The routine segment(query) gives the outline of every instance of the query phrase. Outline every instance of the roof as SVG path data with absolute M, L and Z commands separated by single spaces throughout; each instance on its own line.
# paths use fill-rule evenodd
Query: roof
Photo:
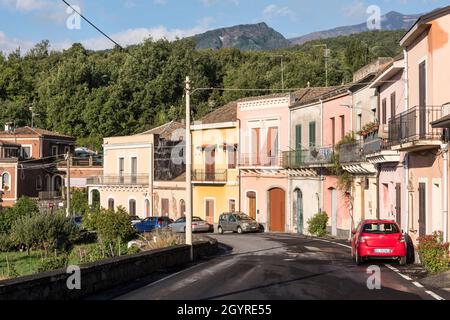
M 442 118 L 435 121 L 431 123 L 432 127 L 435 128 L 450 128 L 450 113 L 449 115 L 442 117 Z
M 337 86 L 333 87 L 317 88 L 310 88 L 314 89 L 305 95 L 305 96 L 292 106 L 293 107 L 301 106 L 311 104 L 317 102 L 321 100 L 328 100 L 336 96 L 339 96 L 349 91 L 351 84 Z
M 408 46 L 425 30 L 430 27 L 429 22 L 430 22 L 448 14 L 450 14 L 450 5 L 445 7 L 436 9 L 420 17 L 412 27 L 408 31 L 402 38 L 400 41 L 400 45 L 404 47 Z
M 233 101 L 223 106 L 208 114 L 200 120 L 202 124 L 211 124 L 220 123 L 233 122 L 237 121 L 237 101 Z
M 38 128 L 32 128 L 28 126 L 24 126 L 26 127 L 20 127 L 15 129 L 12 132 L 0 131 L 0 136 L 5 136 L 3 137 L 14 135 L 29 135 L 43 137 L 55 137 L 74 140 L 76 139 L 70 136 L 47 130 Z
M 6 141 L 0 140 L 0 146 L 11 147 L 21 147 L 21 145 L 19 144 L 14 143 Z
M 170 122 L 163 125 L 144 132 L 137 135 L 158 135 L 162 138 L 167 140 L 171 138 L 174 131 L 181 129 L 185 129 L 185 125 L 179 122 L 173 121 Z

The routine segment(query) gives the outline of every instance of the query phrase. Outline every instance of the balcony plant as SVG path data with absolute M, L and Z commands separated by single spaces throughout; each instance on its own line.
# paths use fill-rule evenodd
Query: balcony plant
M 363 128 L 359 131 L 356 133 L 361 136 L 366 137 L 373 133 L 378 131 L 380 126 L 378 122 L 370 122 L 363 126 Z
M 335 151 L 333 157 L 333 165 L 332 170 L 333 174 L 338 177 L 338 188 L 342 191 L 348 193 L 351 191 L 352 184 L 353 180 L 353 176 L 342 168 L 339 152 L 340 152 L 341 146 L 348 144 L 354 143 L 356 142 L 355 133 L 350 131 L 343 139 L 337 143 L 335 147 Z

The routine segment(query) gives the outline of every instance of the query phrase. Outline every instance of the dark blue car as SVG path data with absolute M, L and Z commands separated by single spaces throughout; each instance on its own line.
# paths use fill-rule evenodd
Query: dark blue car
M 145 233 L 154 231 L 154 230 L 168 227 L 172 222 L 173 224 L 173 220 L 168 217 L 149 217 L 134 225 L 133 227 L 140 233 Z

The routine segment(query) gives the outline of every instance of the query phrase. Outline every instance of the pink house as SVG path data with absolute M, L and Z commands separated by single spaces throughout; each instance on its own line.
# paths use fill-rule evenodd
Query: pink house
M 323 117 L 322 121 L 323 125 L 323 145 L 329 145 L 334 146 L 344 138 L 351 130 L 351 96 L 348 90 L 350 86 L 343 86 L 322 97 L 323 105 Z M 350 195 L 345 192 L 341 191 L 338 185 L 338 177 L 330 175 L 324 178 L 323 185 L 323 209 L 329 215 L 331 227 L 332 236 L 347 237 L 351 228 L 352 221 L 350 207 Z
M 245 99 L 238 102 L 237 115 L 240 122 L 240 175 L 241 197 L 241 210 L 249 215 L 265 226 L 267 231 L 278 232 L 288 232 L 292 229 L 288 203 L 290 203 L 288 188 L 288 179 L 287 172 L 282 166 L 282 152 L 289 150 L 289 107 L 295 98 L 293 94 L 277 94 L 257 98 Z

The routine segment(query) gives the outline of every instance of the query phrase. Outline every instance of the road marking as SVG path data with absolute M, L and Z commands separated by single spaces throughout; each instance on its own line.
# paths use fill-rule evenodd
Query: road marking
M 437 300 L 446 300 L 443 298 L 431 291 L 425 291 L 425 292 Z
M 423 284 L 422 286 L 419 282 L 415 281 L 413 283 L 416 287 L 421 288 L 423 288 Z
M 400 273 L 398 273 L 401 277 L 409 281 L 413 281 L 413 279 L 407 276 Z

